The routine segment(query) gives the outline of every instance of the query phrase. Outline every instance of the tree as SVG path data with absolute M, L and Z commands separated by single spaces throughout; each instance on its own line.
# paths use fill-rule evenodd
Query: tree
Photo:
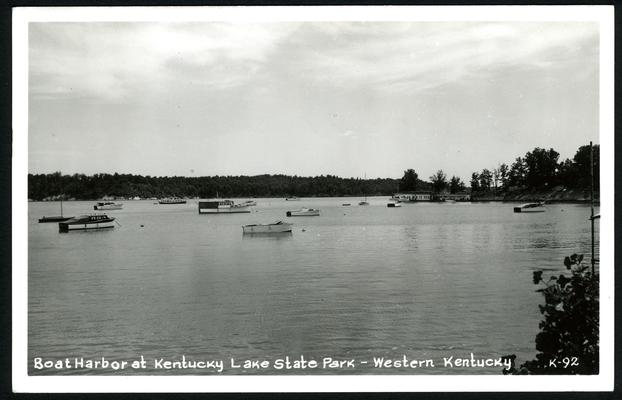
M 526 179 L 526 183 L 529 187 L 536 188 L 555 184 L 558 170 L 558 163 L 559 153 L 552 149 L 547 150 L 540 148 L 533 148 L 535 149 L 525 155 L 525 163 L 527 168 Z
M 480 182 L 480 189 L 485 191 L 489 191 L 492 184 L 492 175 L 491 171 L 487 169 L 483 169 L 479 176 Z
M 518 156 L 515 161 L 512 165 L 510 171 L 508 175 L 508 182 L 509 186 L 523 187 L 526 183 L 527 167 L 523 158 Z
M 480 183 L 479 175 L 477 172 L 473 172 L 472 175 L 470 185 L 471 183 L 471 191 L 473 192 L 477 192 L 480 190 L 480 186 L 479 181 Z
M 539 307 L 544 319 L 540 324 L 540 331 L 536 337 L 536 348 L 539 352 L 535 360 L 527 361 L 518 368 L 514 367 L 503 374 L 599 374 L 599 273 L 591 273 L 591 268 L 583 262 L 583 255 L 574 254 L 565 258 L 564 263 L 570 274 L 569 278 L 563 274 L 551 277 L 544 282 L 541 270 L 533 272 L 533 282 L 543 286 L 538 291 L 544 295 L 545 303 Z
M 591 181 L 590 172 L 590 145 L 580 146 L 573 159 L 574 167 L 572 172 L 575 177 L 576 182 L 575 186 L 586 189 L 590 188 Z M 593 145 L 594 186 L 595 190 L 599 190 L 599 145 Z
M 413 168 L 408 170 L 404 171 L 404 175 L 401 179 L 399 187 L 400 187 L 400 191 L 415 191 L 417 187 L 417 183 L 418 175 Z
M 498 175 L 503 189 L 507 189 L 508 178 L 509 172 L 509 168 L 507 164 L 503 163 L 498 168 Z
M 450 191 L 452 194 L 461 192 L 465 190 L 465 185 L 461 180 L 460 178 L 456 176 L 452 176 L 449 183 Z
M 438 170 L 434 175 L 430 176 L 430 181 L 432 182 L 432 186 L 434 193 L 439 193 L 443 191 L 447 185 L 447 179 L 446 175 L 442 170 Z

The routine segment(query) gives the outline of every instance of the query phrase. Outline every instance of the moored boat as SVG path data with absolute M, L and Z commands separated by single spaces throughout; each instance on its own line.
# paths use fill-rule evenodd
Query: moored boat
M 73 218 L 73 216 L 69 217 L 63 216 L 63 208 L 62 199 L 60 202 L 60 207 L 61 215 L 59 216 L 47 216 L 49 217 L 44 216 L 37 221 L 40 223 L 46 223 L 61 222 L 69 220 L 69 219 Z
M 98 202 L 94 207 L 93 206 L 94 210 L 118 210 L 122 209 L 123 205 L 122 203 L 108 202 Z
M 245 205 L 244 203 L 239 204 L 235 204 L 232 200 L 217 199 L 215 200 L 206 200 L 198 202 L 198 206 L 199 214 L 203 214 L 240 213 L 250 213 L 249 205 Z
M 60 222 L 64 222 L 74 217 L 55 216 L 52 216 L 48 217 L 44 216 L 37 221 L 40 223 L 45 223 Z
M 171 198 L 167 198 L 161 199 L 159 200 L 159 204 L 163 204 L 167 205 L 172 204 L 186 204 L 186 200 L 181 198 L 173 197 Z
M 281 221 L 279 221 L 269 224 L 251 224 L 243 226 L 243 233 L 247 234 L 252 233 L 277 233 L 292 232 L 292 224 Z
M 93 215 L 84 215 L 72 218 L 66 221 L 59 223 L 59 232 L 67 232 L 77 230 L 93 230 L 114 228 L 114 217 L 109 217 L 104 214 L 95 214 Z
M 387 203 L 387 207 L 391 208 L 400 207 L 401 207 L 401 203 L 397 201 L 394 201 Z
M 285 198 L 286 201 L 300 201 L 300 198 L 296 197 L 297 196 L 293 196 L 291 197 Z
M 318 216 L 320 215 L 320 211 L 319 209 L 307 208 L 301 208 L 300 210 L 290 211 L 286 211 L 286 216 L 290 217 L 299 216 Z
M 544 203 L 540 202 L 536 203 L 527 203 L 513 208 L 514 213 L 534 213 L 547 211 L 546 210 L 545 206 L 544 208 Z

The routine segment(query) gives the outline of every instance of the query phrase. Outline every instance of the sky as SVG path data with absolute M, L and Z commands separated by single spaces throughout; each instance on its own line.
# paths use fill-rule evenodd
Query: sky
M 581 22 L 184 22 L 36 22 L 29 25 L 29 173 L 127 173 L 157 176 L 189 176 L 283 174 L 303 176 L 334 175 L 345 177 L 399 178 L 411 167 L 425 180 L 439 169 L 468 181 L 472 172 L 508 163 L 536 147 L 555 148 L 563 159 L 572 158 L 578 147 L 599 139 L 599 32 L 597 23 Z

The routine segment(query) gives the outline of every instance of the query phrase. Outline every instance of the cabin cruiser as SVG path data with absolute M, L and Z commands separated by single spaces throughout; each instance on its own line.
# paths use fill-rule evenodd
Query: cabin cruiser
M 199 201 L 198 206 L 199 214 L 210 214 L 233 213 L 250 213 L 249 205 L 244 205 L 246 203 L 236 204 L 231 200 L 219 199 L 214 200 L 209 200 Z
M 318 216 L 320 215 L 320 211 L 319 209 L 307 208 L 301 208 L 300 210 L 292 211 L 287 211 L 286 214 L 288 217 L 299 216 Z
M 99 202 L 95 205 L 94 206 L 94 210 L 118 210 L 122 209 L 123 205 L 122 203 L 108 202 Z
M 84 215 L 72 218 L 64 222 L 59 222 L 59 232 L 63 233 L 76 230 L 93 230 L 114 228 L 114 217 L 109 217 L 104 214 L 94 214 L 92 215 Z

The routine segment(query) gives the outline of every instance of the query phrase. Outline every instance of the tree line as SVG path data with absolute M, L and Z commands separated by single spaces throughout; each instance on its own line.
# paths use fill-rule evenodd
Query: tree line
M 472 193 L 500 193 L 519 190 L 540 190 L 560 186 L 570 189 L 589 189 L 591 184 L 590 145 L 580 146 L 572 159 L 559 160 L 560 154 L 552 148 L 547 150 L 537 147 L 522 156 L 517 157 L 513 163 L 509 164 L 504 163 L 493 169 L 484 169 L 480 172 L 472 172 L 470 185 Z M 593 145 L 593 154 L 594 188 L 599 191 L 599 145 Z
M 441 170 L 429 177 L 429 182 L 422 180 L 414 169 L 406 169 L 401 179 L 379 178 L 373 179 L 343 178 L 331 175 L 308 177 L 281 175 L 185 177 L 157 177 L 126 174 L 97 174 L 90 176 L 82 174 L 64 175 L 59 172 L 48 174 L 28 174 L 28 198 L 33 200 L 60 199 L 93 200 L 107 196 L 128 198 L 137 196 L 141 198 L 184 197 L 192 198 L 231 197 L 285 197 L 289 196 L 308 197 L 368 196 L 391 195 L 398 190 L 404 192 L 423 191 L 437 193 L 447 192 L 452 193 L 470 192 L 475 195 L 498 194 L 515 191 L 539 190 L 559 186 L 571 189 L 590 189 L 590 151 L 587 145 L 579 148 L 573 158 L 559 162 L 559 153 L 553 149 L 535 148 L 508 165 L 504 163 L 493 169 L 485 169 L 471 174 L 470 189 L 457 175 L 450 178 Z M 593 150 L 595 191 L 599 189 L 599 145 L 594 145 Z
M 474 195 L 501 194 L 505 192 L 539 190 L 561 186 L 570 189 L 589 189 L 591 184 L 590 169 L 590 146 L 586 145 L 579 148 L 573 158 L 559 162 L 559 153 L 551 148 L 547 150 L 537 147 L 523 156 L 517 157 L 514 162 L 509 165 L 504 163 L 493 169 L 484 169 L 480 172 L 472 172 L 469 191 Z M 429 178 L 430 182 L 425 182 L 419 179 L 418 175 L 414 169 L 407 169 L 399 183 L 400 191 L 429 191 L 436 194 L 444 192 L 457 193 L 468 191 L 465 183 L 457 176 L 447 177 L 443 170 L 439 170 Z M 594 185 L 595 190 L 599 190 L 599 145 L 593 145 Z
M 313 177 L 305 177 L 280 175 L 234 176 L 181 177 L 157 177 L 128 174 L 97 174 L 90 176 L 82 174 L 64 175 L 59 172 L 49 174 L 28 174 L 28 198 L 36 201 L 55 199 L 93 200 L 109 196 L 119 198 L 132 198 L 137 196 L 143 198 L 184 197 L 188 198 L 239 197 L 286 197 L 290 196 L 307 197 L 369 196 L 394 194 L 398 187 L 398 180 L 385 178 L 367 179 L 345 178 L 329 175 L 324 175 Z

